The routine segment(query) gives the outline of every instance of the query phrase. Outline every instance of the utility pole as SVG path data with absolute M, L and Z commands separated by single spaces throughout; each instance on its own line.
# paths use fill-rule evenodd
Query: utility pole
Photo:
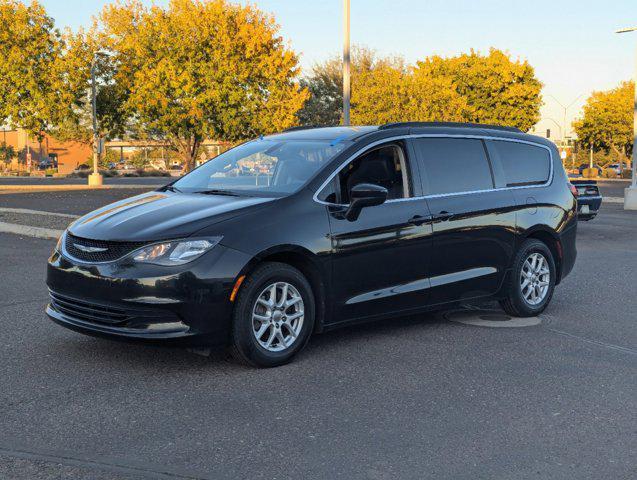
M 343 32 L 344 36 L 343 45 L 343 123 L 346 127 L 350 125 L 350 98 L 351 94 L 350 85 L 350 65 L 351 61 L 350 54 L 350 0 L 343 0 Z
M 90 70 L 91 78 L 91 99 L 92 115 L 93 137 L 93 173 L 89 175 L 88 182 L 88 186 L 99 186 L 103 184 L 103 179 L 99 172 L 99 148 L 100 148 L 97 116 L 96 95 L 96 64 L 97 54 L 95 54 L 92 61 Z
M 635 81 L 634 104 L 634 128 L 632 158 L 631 164 L 632 168 L 632 181 L 630 187 L 625 189 L 624 204 L 624 208 L 627 210 L 637 210 L 637 50 L 636 48 L 635 65 Z M 637 31 L 637 27 L 628 28 L 619 30 L 615 33 L 625 33 Z

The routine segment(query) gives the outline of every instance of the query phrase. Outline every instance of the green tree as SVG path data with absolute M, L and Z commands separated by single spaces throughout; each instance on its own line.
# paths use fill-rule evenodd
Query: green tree
M 157 6 L 147 7 L 137 0 L 105 6 L 100 16 L 97 31 L 98 44 L 112 53 L 116 69 L 113 79 L 125 94 L 124 108 L 134 120 L 138 136 L 150 138 L 164 138 L 182 157 L 187 170 L 193 167 L 203 140 L 207 138 L 236 141 L 289 127 L 297 122 L 295 114 L 302 106 L 309 94 L 295 82 L 299 72 L 297 57 L 285 44 L 272 17 L 249 5 L 244 6 L 223 0 L 171 0 L 166 8 Z
M 580 142 L 587 146 L 593 145 L 594 149 L 612 150 L 626 161 L 633 147 L 633 121 L 634 93 L 635 85 L 633 81 L 621 83 L 618 87 L 607 91 L 593 92 L 585 104 L 582 117 L 574 122 L 573 126 Z
M 15 0 L 0 0 L 0 123 L 9 125 L 15 128 L 23 128 L 33 135 L 42 138 L 42 134 L 50 130 L 51 126 L 60 121 L 64 115 L 65 106 L 71 102 L 74 92 L 65 85 L 67 78 L 62 74 L 60 60 L 64 43 L 59 31 L 55 28 L 53 19 L 47 15 L 45 10 L 36 0 L 27 5 Z
M 315 64 L 310 75 L 300 80 L 300 84 L 309 91 L 310 96 L 303 107 L 298 113 L 299 122 L 303 125 L 312 125 L 335 126 L 341 122 L 342 114 L 342 64 L 340 59 L 333 58 L 325 62 Z
M 5 142 L 1 142 L 0 145 L 0 160 L 6 164 L 9 164 L 14 157 L 16 157 L 17 153 L 13 147 L 14 146 L 7 146 Z
M 493 47 L 486 56 L 472 50 L 470 53 L 447 58 L 433 56 L 417 63 L 414 74 L 435 79 L 445 79 L 449 81 L 456 93 L 466 100 L 469 109 L 465 114 L 465 121 L 512 126 L 527 131 L 540 120 L 541 94 L 542 83 L 535 77 L 534 68 L 526 61 L 512 60 L 509 55 Z

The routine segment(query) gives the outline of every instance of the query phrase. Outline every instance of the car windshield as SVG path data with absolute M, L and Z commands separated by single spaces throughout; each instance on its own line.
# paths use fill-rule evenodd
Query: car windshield
M 242 195 L 275 196 L 283 196 L 297 191 L 324 165 L 347 146 L 347 142 L 339 142 L 327 140 L 292 140 L 258 139 L 238 146 L 210 160 L 173 184 L 174 188 L 184 192 L 232 193 Z

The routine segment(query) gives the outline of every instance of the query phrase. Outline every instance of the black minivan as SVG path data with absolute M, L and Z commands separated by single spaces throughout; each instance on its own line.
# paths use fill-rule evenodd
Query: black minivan
M 78 332 L 110 338 L 193 346 L 230 345 L 239 358 L 256 366 L 275 366 L 287 362 L 306 344 L 311 334 L 360 321 L 396 317 L 477 299 L 498 299 L 506 312 L 515 316 L 535 316 L 545 309 L 557 284 L 572 270 L 576 256 L 577 203 L 554 143 L 511 128 L 471 124 L 435 123 L 400 123 L 374 127 L 298 128 L 252 140 L 226 152 L 163 188 L 103 207 L 73 222 L 59 240 L 48 264 L 47 282 L 51 300 L 46 310 L 52 320 Z

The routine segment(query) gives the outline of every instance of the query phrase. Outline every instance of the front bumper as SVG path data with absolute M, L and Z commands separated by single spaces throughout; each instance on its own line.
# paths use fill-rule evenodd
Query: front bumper
M 86 334 L 120 340 L 191 346 L 207 346 L 227 343 L 229 339 L 232 305 L 229 299 L 235 280 L 250 259 L 247 255 L 218 244 L 214 249 L 192 263 L 179 267 L 167 267 L 154 265 L 111 263 L 90 265 L 78 263 L 56 252 L 50 257 L 47 269 L 47 282 L 51 300 L 45 311 L 53 321 L 69 329 Z

